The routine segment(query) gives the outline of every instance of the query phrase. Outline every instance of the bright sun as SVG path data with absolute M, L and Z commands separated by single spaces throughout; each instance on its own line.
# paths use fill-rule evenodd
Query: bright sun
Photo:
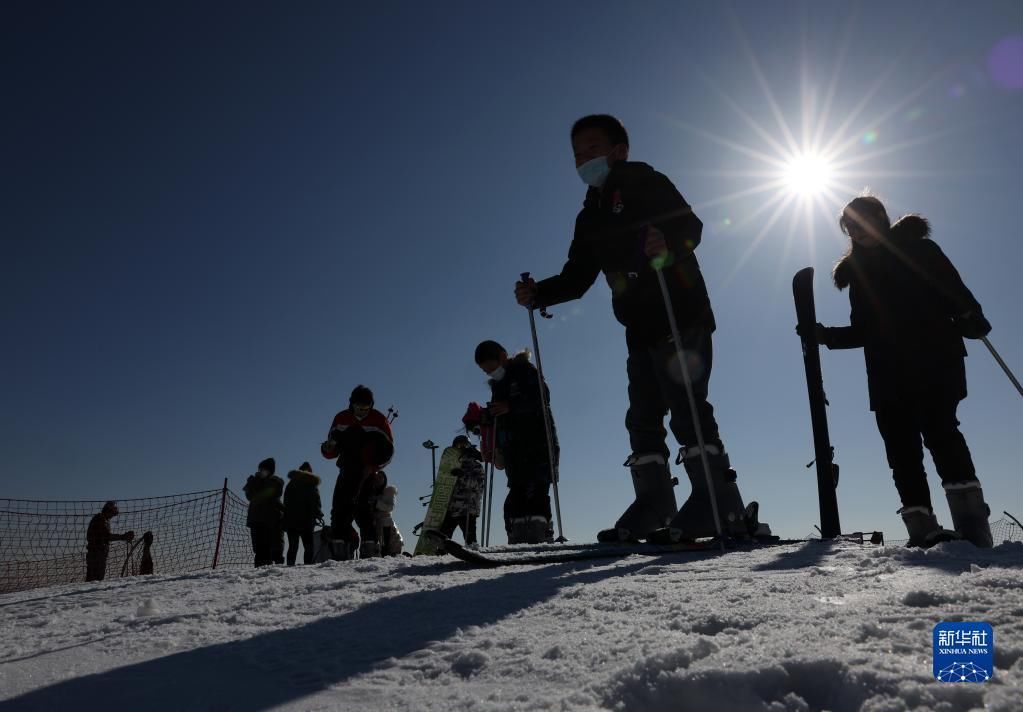
M 810 198 L 819 195 L 828 190 L 833 171 L 828 161 L 820 154 L 804 153 L 792 157 L 786 162 L 784 173 L 785 184 L 790 192 L 798 196 Z

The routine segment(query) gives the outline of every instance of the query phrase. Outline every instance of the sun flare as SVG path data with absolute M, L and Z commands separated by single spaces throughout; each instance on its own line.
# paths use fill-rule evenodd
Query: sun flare
M 829 161 L 822 154 L 810 153 L 803 153 L 792 157 L 786 162 L 784 173 L 785 184 L 789 192 L 799 197 L 810 198 L 820 195 L 828 190 L 834 172 Z

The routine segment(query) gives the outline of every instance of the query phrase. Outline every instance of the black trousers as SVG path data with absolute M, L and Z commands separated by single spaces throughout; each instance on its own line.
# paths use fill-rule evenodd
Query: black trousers
M 108 551 L 87 551 L 86 560 L 87 570 L 86 577 L 86 581 L 102 581 L 105 577 L 108 555 Z
M 958 428 L 959 422 L 956 416 L 958 401 L 946 402 L 922 402 L 885 406 L 876 410 L 875 417 L 885 445 L 887 458 L 903 507 L 932 506 L 923 459 L 923 444 L 930 452 L 942 483 L 976 481 L 976 473 L 970 452 L 964 437 Z
M 299 541 L 303 547 L 303 563 L 308 565 L 313 563 L 314 555 L 314 531 L 312 526 L 307 529 L 288 529 L 286 533 L 288 538 L 287 565 L 291 566 L 295 566 Z
M 627 365 L 629 406 L 625 421 L 633 454 L 659 454 L 670 462 L 670 452 L 666 442 L 667 432 L 664 426 L 664 418 L 670 412 L 669 428 L 680 445 L 690 448 L 697 445 L 696 432 L 674 343 L 668 338 L 654 347 L 629 347 Z M 686 329 L 680 334 L 684 356 L 691 382 L 704 443 L 721 445 L 713 407 L 707 399 L 713 358 L 712 335 L 707 326 L 697 325 Z
M 260 524 L 255 524 L 250 526 L 250 533 L 254 557 L 254 565 L 258 567 L 276 563 L 280 564 L 284 563 L 283 540 L 283 533 L 279 526 Z

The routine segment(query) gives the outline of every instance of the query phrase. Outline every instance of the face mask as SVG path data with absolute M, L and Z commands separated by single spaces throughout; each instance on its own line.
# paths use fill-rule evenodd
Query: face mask
M 503 366 L 499 366 L 499 367 L 490 373 L 489 376 L 490 380 L 499 381 L 503 379 L 505 375 L 505 369 Z
M 584 183 L 593 187 L 599 187 L 603 185 L 610 171 L 610 168 L 607 161 L 607 157 L 598 157 L 588 161 L 577 168 L 577 171 Z
M 371 406 L 352 406 L 352 411 L 354 416 L 356 420 L 360 421 L 366 418 L 371 410 Z

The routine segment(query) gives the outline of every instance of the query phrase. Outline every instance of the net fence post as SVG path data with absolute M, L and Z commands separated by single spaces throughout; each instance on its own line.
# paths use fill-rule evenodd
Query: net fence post
M 212 569 L 216 569 L 218 563 L 224 524 L 225 509 L 228 492 L 228 478 L 225 478 L 222 490 L 218 529 L 214 555 L 212 565 Z

